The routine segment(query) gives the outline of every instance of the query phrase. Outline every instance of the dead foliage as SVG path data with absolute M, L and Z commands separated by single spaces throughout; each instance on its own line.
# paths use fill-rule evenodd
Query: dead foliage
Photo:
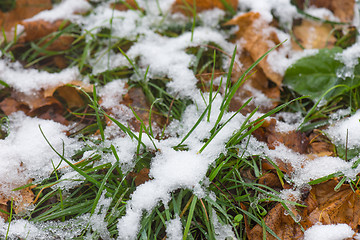
M 262 19 L 260 14 L 256 12 L 248 12 L 237 17 L 233 19 L 226 23 L 226 25 L 238 25 L 239 29 L 236 34 L 237 40 L 240 40 L 242 46 L 249 54 L 253 61 L 258 59 L 269 50 L 280 42 L 276 33 L 272 27 Z M 271 68 L 270 63 L 267 62 L 267 57 L 265 57 L 258 65 L 263 71 L 267 78 L 268 78 L 277 85 L 280 86 L 282 82 L 282 76 Z
M 334 35 L 334 27 L 329 24 L 325 23 L 321 23 L 309 20 L 303 19 L 300 25 L 295 25 L 293 28 L 293 33 L 300 45 L 306 49 L 313 49 L 330 48 L 334 46 L 336 42 L 336 39 Z M 301 50 L 298 44 L 292 42 L 293 48 L 299 50 Z
M 303 239 L 303 232 L 301 228 L 305 229 L 305 230 L 318 223 L 325 224 L 347 223 L 356 232 L 358 231 L 360 224 L 360 197 L 358 193 L 353 191 L 351 187 L 347 184 L 343 184 L 338 191 L 334 191 L 335 186 L 340 182 L 337 180 L 333 179 L 326 182 L 313 186 L 310 192 L 305 191 L 303 196 L 305 197 L 302 203 L 306 206 L 306 208 L 289 206 L 291 213 L 290 215 L 280 203 L 278 203 L 272 208 L 264 219 L 265 224 L 276 233 L 279 238 L 283 240 L 298 239 Z M 263 239 L 263 231 L 262 226 L 256 225 L 250 232 L 248 236 L 250 240 Z M 277 239 L 268 233 L 267 234 L 266 239 L 272 240 L 273 239 Z
M 194 1 L 192 0 L 176 0 L 172 6 L 172 12 L 179 12 L 183 14 L 188 16 L 192 16 L 193 14 L 193 9 L 196 9 L 196 12 L 200 12 L 217 8 L 225 10 L 227 8 L 226 5 L 231 8 L 235 10 L 236 10 L 238 5 L 238 1 L 234 0 L 227 0 L 223 1 L 219 0 L 195 0 L 195 7 L 194 5 Z
M 51 0 L 17 0 L 16 2 L 16 6 L 13 10 L 4 13 L 0 11 L 0 26 L 4 28 L 5 32 L 5 33 L 9 33 L 12 29 L 24 19 L 30 18 L 37 14 L 38 13 L 44 10 L 52 9 L 52 5 Z M 7 39 L 12 39 L 9 35 Z
M 0 102 L 0 108 L 7 116 L 14 112 L 23 111 L 26 115 L 46 119 L 50 119 L 68 126 L 69 122 L 64 117 L 65 110 L 71 111 L 86 105 L 83 99 L 83 95 L 79 89 L 74 88 L 71 84 L 81 87 L 86 91 L 91 92 L 90 86 L 87 85 L 80 81 L 74 81 L 68 84 L 62 84 L 53 88 L 42 90 L 31 94 L 27 94 L 15 91 L 12 91 L 10 96 Z
M 127 1 L 113 3 L 111 4 L 111 8 L 113 8 L 120 11 L 134 10 L 138 10 L 142 11 L 144 10 L 140 8 L 135 0 L 125 0 Z
M 35 186 L 30 186 L 16 191 L 16 194 L 12 197 L 7 196 L 3 196 L 0 191 L 0 209 L 8 213 L 10 213 L 11 209 L 11 201 L 13 201 L 12 211 L 17 214 L 26 211 L 26 208 L 33 202 L 34 196 L 34 195 L 31 189 Z M 8 219 L 9 215 L 2 212 L 0 212 L 0 218 L 4 219 L 6 222 Z M 32 181 L 28 181 L 29 184 Z
M 310 1 L 300 0 L 295 0 L 296 4 L 302 9 L 303 9 L 306 2 L 308 2 L 309 7 L 310 6 L 314 6 L 320 8 L 324 8 L 328 9 L 333 12 L 334 15 L 340 19 L 340 21 L 345 22 L 352 22 L 352 21 L 354 17 L 354 9 L 355 1 L 353 0 L 345 0 L 341 1 L 335 0 L 308 0 Z

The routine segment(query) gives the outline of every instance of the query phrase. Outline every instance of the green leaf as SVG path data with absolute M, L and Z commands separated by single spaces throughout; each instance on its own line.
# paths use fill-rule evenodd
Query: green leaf
M 299 59 L 299 60 L 289 67 L 285 73 L 284 80 L 284 84 L 288 85 L 295 91 L 302 95 L 309 95 L 310 98 L 317 101 L 327 90 L 335 86 L 341 85 L 343 86 L 335 88 L 323 97 L 327 100 L 340 95 L 353 88 L 360 86 L 360 64 L 357 65 L 354 70 L 354 78 L 349 77 L 344 79 L 338 76 L 338 72 L 345 66 L 341 61 L 335 59 L 336 54 L 341 53 L 342 49 L 336 47 L 332 49 L 321 49 L 317 54 Z

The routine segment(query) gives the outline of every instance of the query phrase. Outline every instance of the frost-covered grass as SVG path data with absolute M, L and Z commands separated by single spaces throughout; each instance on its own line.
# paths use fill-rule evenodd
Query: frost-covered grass
M 2 115 L 0 149 L 4 167 L 0 169 L 0 188 L 9 199 L 18 200 L 20 191 L 30 187 L 35 196 L 33 203 L 22 212 L 16 213 L 12 200 L 9 209 L 0 211 L 9 217 L 7 223 L 0 219 L 0 238 L 18 239 L 246 239 L 248 231 L 257 224 L 263 226 L 265 235 L 276 235 L 264 222 L 264 217 L 276 203 L 281 203 L 293 218 L 298 221 L 289 209 L 290 205 L 303 206 L 284 197 L 285 192 L 256 182 L 265 174 L 262 163 L 266 158 L 274 168 L 282 185 L 287 181 L 295 186 L 319 183 L 335 177 L 343 177 L 340 185 L 347 181 L 355 188 L 359 162 L 355 160 L 358 139 L 351 136 L 345 140 L 338 130 L 344 130 L 358 120 L 358 113 L 354 118 L 337 123 L 324 132 L 328 137 L 342 148 L 346 156 L 318 158 L 308 165 L 304 164 L 304 157 L 281 145 L 274 150 L 253 138 L 252 133 L 262 125 L 264 120 L 282 111 L 291 115 L 303 117 L 297 127 L 305 132 L 332 122 L 336 111 L 350 106 L 352 112 L 359 108 L 358 88 L 351 89 L 351 98 L 340 95 L 324 104 L 299 95 L 285 87 L 282 98 L 283 104 L 266 113 L 258 113 L 258 107 L 246 115 L 239 113 L 251 103 L 251 98 L 234 112 L 229 111 L 230 101 L 249 76 L 250 71 L 268 54 L 279 46 L 270 49 L 236 80 L 232 80 L 232 71 L 239 64 L 236 44 L 230 42 L 236 29 L 221 25 L 238 13 L 229 7 L 226 11 L 217 9 L 193 15 L 189 18 L 170 12 L 172 1 L 137 1 L 142 10 L 117 11 L 109 5 L 114 1 L 78 1 L 71 7 L 88 11 L 83 17 L 70 12 L 71 0 L 61 2 L 56 11 L 45 12 L 35 18 L 51 21 L 64 17 L 71 20 L 70 24 L 64 22 L 59 30 L 35 42 L 28 42 L 17 48 L 17 40 L 2 42 L 0 65 L 0 82 L 4 87 L 1 94 L 9 96 L 11 91 L 31 96 L 34 92 L 79 80 L 94 85 L 92 90 L 79 90 L 85 105 L 76 109 L 66 108 L 64 117 L 73 124 L 68 126 L 35 117 L 29 117 L 19 111 L 8 116 Z M 283 6 L 293 14 L 284 14 L 279 8 L 281 0 L 260 8 L 249 1 L 239 1 L 247 8 L 260 11 L 267 21 L 272 21 L 271 9 L 275 11 L 280 23 L 287 24 L 292 21 L 291 15 L 297 15 L 296 10 L 289 2 Z M 59 51 L 50 51 L 45 48 L 62 36 L 70 36 L 74 38 L 70 48 Z M 284 158 L 299 168 L 294 176 L 285 176 L 275 163 L 277 158 Z M 52 57 L 65 55 L 68 63 L 65 69 L 60 69 Z M 305 237 L 309 238 L 320 228 L 312 227 Z M 352 233 L 346 226 L 336 225 L 349 232 L 346 237 Z M 348 155 L 348 148 L 354 151 L 353 156 Z M 126 94 L 135 91 L 133 99 Z M 322 171 L 315 170 L 324 165 Z

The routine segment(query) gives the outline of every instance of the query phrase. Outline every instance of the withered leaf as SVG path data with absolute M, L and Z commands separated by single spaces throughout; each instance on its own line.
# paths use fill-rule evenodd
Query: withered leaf
M 199 12 L 212 9 L 217 8 L 225 10 L 226 8 L 224 4 L 224 2 L 229 5 L 229 6 L 235 10 L 236 10 L 238 5 L 238 1 L 234 0 L 223 0 L 225 1 L 218 0 L 195 0 L 196 10 L 198 12 Z M 172 11 L 175 12 L 180 12 L 186 15 L 192 15 L 192 10 L 191 10 L 194 6 L 194 1 L 192 0 L 176 0 L 173 5 L 172 7 Z
M 237 33 L 237 39 L 243 41 L 242 46 L 249 52 L 251 57 L 254 61 L 261 57 L 264 54 L 271 48 L 280 43 L 280 42 L 275 31 L 262 19 L 260 14 L 256 12 L 249 12 L 236 17 L 233 19 L 226 23 L 226 25 L 238 25 L 239 29 Z M 268 78 L 276 84 L 280 86 L 282 82 L 282 76 L 278 73 L 273 70 L 270 65 L 267 61 L 267 56 L 258 65 L 261 67 L 267 78 Z
M 306 49 L 311 49 L 330 48 L 334 46 L 336 39 L 333 35 L 333 28 L 330 24 L 314 22 L 309 20 L 303 19 L 301 24 L 293 27 L 293 32 L 295 36 L 301 45 Z M 294 49 L 300 50 L 300 48 L 297 44 L 293 42 L 292 44 Z
M 16 2 L 16 6 L 12 11 L 4 13 L 0 11 L 0 26 L 4 28 L 6 34 L 8 39 L 12 39 L 13 37 L 13 33 L 11 30 L 15 25 L 19 23 L 24 19 L 30 18 L 40 12 L 44 10 L 52 9 L 52 5 L 51 0 L 17 0 Z
M 280 143 L 284 144 L 287 147 L 291 149 L 296 152 L 302 153 L 306 153 L 309 145 L 309 140 L 305 134 L 295 130 L 287 132 L 280 132 L 276 131 L 276 123 L 277 123 L 276 119 L 271 119 L 270 121 L 266 120 L 261 127 L 253 132 L 253 136 L 260 141 L 266 142 L 270 149 L 275 149 L 275 146 Z
M 309 6 L 315 6 L 319 8 L 324 8 L 328 9 L 333 12 L 335 16 L 339 18 L 341 22 L 352 22 L 352 21 L 354 17 L 354 10 L 355 0 L 345 0 L 341 1 L 335 0 L 311 0 L 307 1 L 303 0 L 296 0 L 296 4 L 302 9 L 304 8 L 304 2 L 308 2 Z
M 326 182 L 313 186 L 304 203 L 307 207 L 305 208 L 300 208 L 296 211 L 294 207 L 291 207 L 291 211 L 300 222 L 296 223 L 289 214 L 285 214 L 285 210 L 279 202 L 273 209 L 271 209 L 264 220 L 266 225 L 274 231 L 280 239 L 284 240 L 299 239 L 303 239 L 303 233 L 301 230 L 301 225 L 305 230 L 318 223 L 327 224 L 347 223 L 354 231 L 358 231 L 360 224 L 360 196 L 355 192 L 351 188 L 348 184 L 343 184 L 337 192 L 333 189 L 339 182 L 333 179 Z M 262 239 L 263 233 L 263 228 L 259 225 L 257 225 L 250 231 L 249 240 Z M 267 233 L 267 239 L 271 240 L 276 238 Z
M 33 202 L 34 196 L 33 192 L 30 190 L 34 187 L 32 186 L 25 188 L 16 191 L 16 194 L 12 197 L 13 201 L 13 209 L 15 213 L 20 213 L 26 210 L 27 207 Z M 11 197 L 5 196 L 0 192 L 0 208 L 5 211 L 7 212 L 11 209 L 8 209 L 8 204 L 11 200 Z M 0 212 L 0 218 L 2 218 L 7 221 L 9 216 L 5 214 Z M 29 180 L 28 183 L 31 183 L 31 180 Z
M 151 171 L 147 168 L 142 168 L 138 173 L 134 172 L 130 172 L 129 175 L 130 177 L 134 179 L 136 187 L 144 183 L 149 180 L 150 180 L 149 175 L 149 171 Z
M 126 11 L 130 9 L 140 10 L 144 10 L 142 9 L 140 9 L 136 1 L 134 0 L 125 0 L 127 1 L 113 3 L 109 6 L 111 6 L 111 8 L 115 8 L 117 10 L 122 11 Z

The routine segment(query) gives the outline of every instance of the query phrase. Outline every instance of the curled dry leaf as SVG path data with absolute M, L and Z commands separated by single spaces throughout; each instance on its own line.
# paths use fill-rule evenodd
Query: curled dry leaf
M 301 24 L 293 27 L 293 32 L 296 38 L 302 46 L 306 49 L 311 49 L 330 48 L 334 46 L 336 39 L 333 35 L 334 31 L 333 32 L 333 27 L 329 24 L 316 22 L 314 21 L 303 19 Z M 297 50 L 301 50 L 297 43 L 292 42 L 293 48 Z
M 253 61 L 257 60 L 259 58 L 269 50 L 276 45 L 280 43 L 277 35 L 274 29 L 267 23 L 262 19 L 260 14 L 256 12 L 249 12 L 234 18 L 226 23 L 226 25 L 238 25 L 239 29 L 236 34 L 237 40 L 240 40 L 242 46 L 250 55 Z M 257 65 L 260 66 L 267 78 L 268 78 L 278 86 L 280 86 L 282 82 L 282 76 L 278 73 L 273 70 L 270 65 L 267 61 L 267 56 Z
M 238 5 L 238 1 L 236 0 L 195 0 L 196 10 L 198 12 L 199 12 L 212 9 L 217 8 L 225 10 L 227 8 L 226 5 L 227 5 L 233 9 L 236 10 Z M 173 5 L 172 7 L 172 11 L 175 12 L 180 12 L 184 14 L 185 15 L 193 15 L 192 10 L 194 7 L 194 1 L 192 0 L 176 0 Z
M 339 182 L 333 179 L 326 182 L 313 186 L 310 192 L 305 194 L 306 198 L 302 204 L 306 204 L 307 208 L 300 208 L 296 211 L 292 206 L 291 210 L 298 222 L 295 222 L 293 218 L 288 214 L 285 214 L 286 211 L 280 203 L 270 210 L 264 220 L 266 225 L 274 231 L 280 239 L 284 240 L 299 239 L 303 239 L 303 233 L 301 229 L 302 226 L 305 230 L 318 223 L 327 224 L 336 224 L 343 223 L 347 224 L 357 233 L 360 226 L 360 197 L 358 193 L 353 191 L 348 184 L 343 184 L 338 191 L 333 190 Z M 249 237 L 250 240 L 262 239 L 263 234 L 263 230 L 260 225 L 256 225 L 250 232 Z M 267 233 L 267 239 L 271 240 L 276 238 Z

